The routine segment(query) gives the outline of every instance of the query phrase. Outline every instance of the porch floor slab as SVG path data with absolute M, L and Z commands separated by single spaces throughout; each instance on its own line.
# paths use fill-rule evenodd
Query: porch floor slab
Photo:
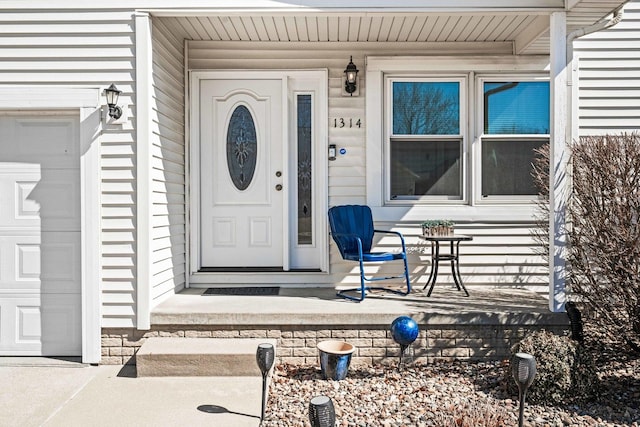
M 446 285 L 436 286 L 430 298 L 426 296 L 426 291 L 419 289 L 406 296 L 395 295 L 387 292 L 373 291 L 361 302 L 353 302 L 336 296 L 336 290 L 331 288 L 305 287 L 281 287 L 278 295 L 267 296 L 203 295 L 206 289 L 198 288 L 185 289 L 152 309 L 151 325 L 226 325 L 230 326 L 253 325 L 336 325 L 388 325 L 399 315 L 410 315 L 420 324 L 429 325 L 465 324 L 470 325 L 569 325 L 567 313 L 553 313 L 549 311 L 547 299 L 539 294 L 520 288 L 470 289 L 470 296 L 465 298 L 464 293 Z

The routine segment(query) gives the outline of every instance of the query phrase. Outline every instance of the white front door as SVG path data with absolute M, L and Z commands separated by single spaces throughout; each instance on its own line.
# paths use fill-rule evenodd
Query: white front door
M 281 79 L 214 79 L 200 81 L 200 245 L 201 267 L 232 268 L 236 267 L 281 268 L 285 267 L 284 240 L 285 183 L 283 149 L 283 83 Z
M 77 356 L 81 354 L 81 333 L 80 172 L 79 122 L 77 117 L 44 115 L 7 115 L 0 115 L 0 355 Z

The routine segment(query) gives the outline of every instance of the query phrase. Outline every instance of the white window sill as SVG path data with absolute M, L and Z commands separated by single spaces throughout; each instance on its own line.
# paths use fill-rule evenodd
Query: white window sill
M 449 219 L 454 221 L 475 222 L 526 222 L 530 223 L 536 220 L 537 207 L 533 204 L 493 204 L 480 206 L 442 205 L 389 206 L 371 206 L 373 216 L 376 221 L 407 222 L 422 221 L 432 219 Z

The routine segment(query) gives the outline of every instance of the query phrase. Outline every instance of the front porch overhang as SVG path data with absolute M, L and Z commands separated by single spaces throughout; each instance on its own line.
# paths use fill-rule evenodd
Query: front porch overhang
M 150 328 L 153 301 L 147 284 L 153 275 L 149 259 L 152 252 L 151 229 L 151 153 L 147 145 L 153 128 L 152 108 L 153 54 L 152 22 L 158 19 L 175 40 L 245 45 L 252 44 L 258 49 L 261 43 L 296 44 L 320 47 L 327 44 L 348 45 L 354 50 L 360 44 L 380 44 L 415 47 L 415 51 L 442 55 L 442 51 L 423 48 L 441 46 L 455 54 L 467 55 L 472 51 L 482 54 L 497 54 L 514 56 L 551 55 L 550 68 L 552 91 L 551 115 L 554 123 L 552 139 L 557 153 L 562 156 L 572 114 L 567 100 L 566 69 L 566 35 L 582 27 L 592 25 L 623 5 L 622 0 L 597 2 L 549 0 L 543 1 L 528 0 L 515 6 L 510 2 L 493 0 L 478 6 L 476 0 L 459 2 L 437 1 L 426 6 L 416 1 L 393 2 L 389 1 L 357 2 L 346 8 L 336 2 L 305 1 L 289 2 L 257 1 L 223 3 L 214 8 L 202 1 L 187 1 L 179 10 L 168 2 L 137 2 L 136 27 L 136 107 L 139 112 L 137 117 L 138 227 L 138 283 L 146 284 L 137 288 L 137 324 L 140 329 Z M 550 307 L 552 311 L 563 311 L 564 297 L 563 259 L 552 255 L 550 265 Z M 564 176 L 564 166 L 559 164 L 554 176 Z M 559 212 L 557 217 L 563 218 L 563 213 Z
M 567 33 L 599 22 L 623 6 L 625 2 L 617 0 L 595 2 L 554 0 L 529 0 L 517 3 L 496 0 L 480 3 L 471 0 L 457 2 L 437 1 L 426 4 L 415 1 L 391 2 L 353 2 L 347 6 L 336 2 L 300 1 L 260 1 L 235 3 L 231 6 L 198 7 L 199 2 L 186 2 L 182 8 L 166 8 L 161 4 L 148 9 L 138 9 L 164 21 L 176 37 L 196 41 L 295 42 L 331 42 L 352 43 L 356 42 L 397 43 L 433 42 L 446 44 L 475 43 L 509 43 L 514 55 L 548 54 L 550 50 L 550 14 L 561 12 L 566 13 L 566 27 Z

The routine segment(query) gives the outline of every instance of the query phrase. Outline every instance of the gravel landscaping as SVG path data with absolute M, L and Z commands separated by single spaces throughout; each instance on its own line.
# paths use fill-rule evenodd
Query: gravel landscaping
M 362 427 L 431 426 L 445 427 L 450 426 L 517 426 L 518 396 L 511 389 L 507 361 L 485 362 L 460 362 L 436 362 L 426 365 L 408 365 L 400 372 L 396 366 L 351 367 L 346 379 L 341 381 L 323 380 L 318 366 L 277 365 L 271 380 L 265 427 L 309 426 L 307 404 L 313 396 L 326 395 L 332 399 L 336 410 L 337 425 Z M 598 369 L 599 383 L 596 400 L 584 403 L 573 403 L 548 406 L 526 404 L 525 409 L 525 426 L 640 426 L 640 360 L 611 349 L 601 348 L 599 352 Z

